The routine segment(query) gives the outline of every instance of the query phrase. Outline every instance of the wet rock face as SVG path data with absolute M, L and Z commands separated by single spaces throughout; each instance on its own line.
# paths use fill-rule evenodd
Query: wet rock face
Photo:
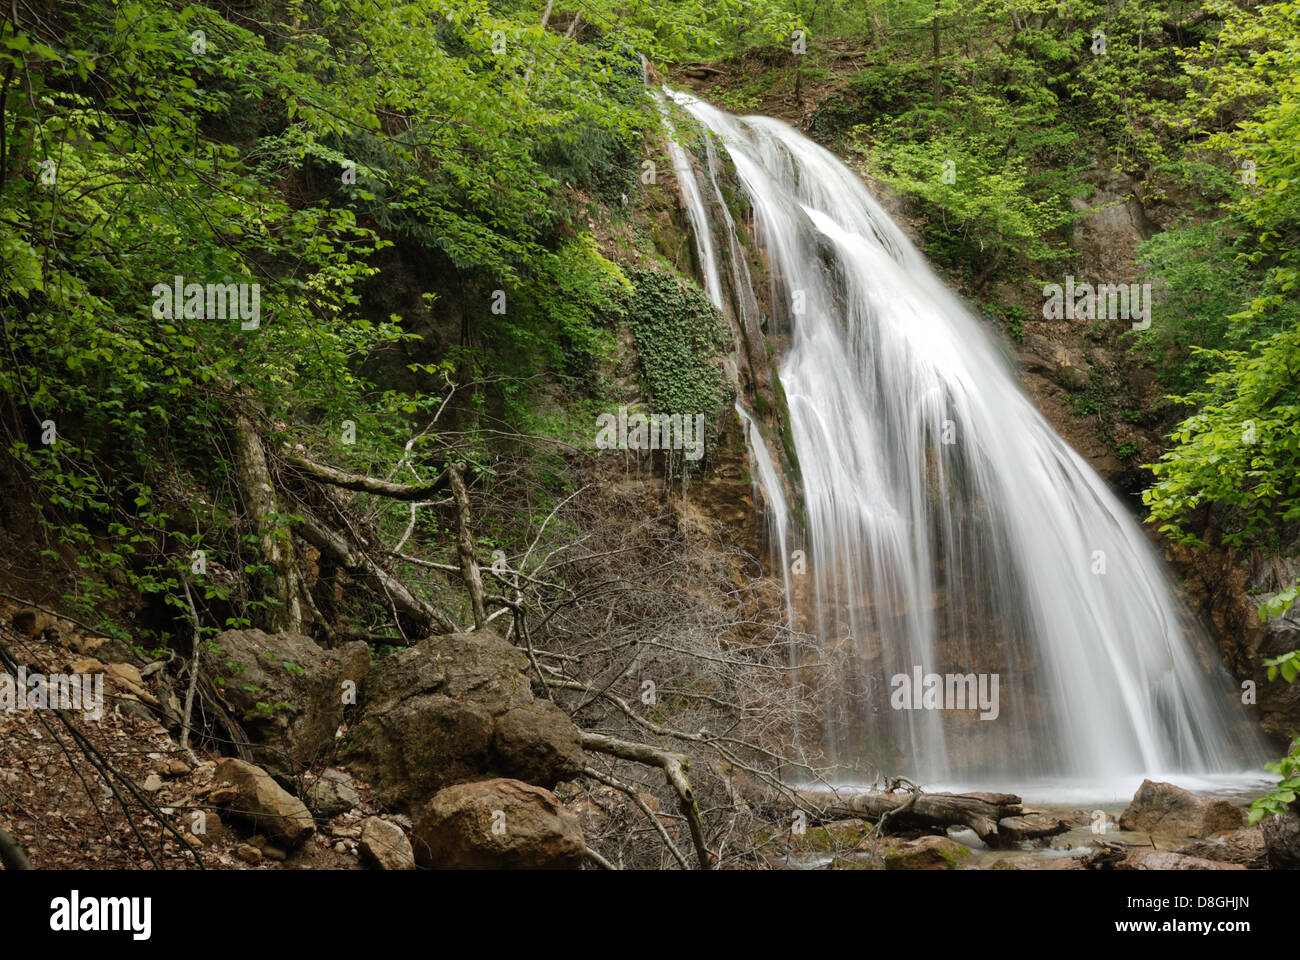
M 368 670 L 370 659 L 368 644 L 357 641 L 328 651 L 304 635 L 292 633 L 269 634 L 255 629 L 227 631 L 215 637 L 216 651 L 206 646 L 202 654 L 203 666 L 208 675 L 220 680 L 221 695 L 235 712 L 250 740 L 253 759 L 274 774 L 293 777 L 317 758 L 333 742 L 346 708 L 344 690 L 357 691 Z
M 1239 828 L 1245 824 L 1245 813 L 1239 808 L 1227 800 L 1204 798 L 1171 784 L 1145 780 L 1120 818 L 1120 826 L 1126 830 L 1169 836 L 1206 838 L 1218 832 Z
M 1247 702 L 1264 732 L 1278 739 L 1278 754 L 1282 754 L 1293 733 L 1300 730 L 1300 681 L 1288 684 L 1280 677 L 1270 682 L 1263 661 L 1300 648 L 1300 605 L 1294 606 L 1282 616 L 1261 621 L 1257 609 L 1300 579 L 1300 557 L 1264 557 L 1216 547 L 1202 549 L 1174 544 L 1166 549 L 1166 556 L 1183 575 L 1188 596 L 1215 627 L 1224 662 L 1240 681 L 1250 681 L 1254 688 Z M 1214 537 L 1205 531 L 1201 537 L 1212 542 Z
M 432 637 L 384 659 L 373 669 L 364 693 L 364 712 L 344 758 L 350 769 L 370 784 L 383 806 L 413 809 L 450 784 L 500 774 L 548 787 L 579 774 L 585 763 L 578 729 L 552 702 L 535 700 L 524 672 L 528 666 L 523 652 L 488 630 Z
M 438 792 L 424 808 L 415 826 L 413 847 L 418 865 L 435 869 L 577 869 L 585 853 L 585 843 L 576 817 L 562 806 L 550 791 L 512 779 L 499 779 L 451 786 Z

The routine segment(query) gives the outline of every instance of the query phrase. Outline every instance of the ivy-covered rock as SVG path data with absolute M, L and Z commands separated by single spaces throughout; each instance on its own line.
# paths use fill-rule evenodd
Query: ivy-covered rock
M 717 436 L 723 408 L 731 398 L 730 387 L 722 369 L 721 355 L 729 346 L 729 327 L 721 314 L 698 288 L 666 273 L 638 269 L 628 273 L 635 289 L 628 299 L 627 318 L 634 336 L 651 413 L 688 416 L 704 414 L 706 453 Z

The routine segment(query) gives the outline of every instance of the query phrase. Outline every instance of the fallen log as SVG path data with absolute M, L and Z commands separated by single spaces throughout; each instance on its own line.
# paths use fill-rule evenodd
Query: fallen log
M 816 814 L 819 820 L 858 818 L 876 821 L 888 815 L 891 829 L 968 826 L 985 842 L 997 836 L 1001 819 L 1017 817 L 1022 813 L 1020 797 L 1009 794 L 985 793 L 954 794 L 942 793 L 888 793 L 876 791 L 844 795 L 803 791 L 794 791 L 807 813 Z
M 1018 818 L 1023 814 L 1020 797 L 1010 794 L 979 792 L 961 794 L 941 793 L 868 791 L 857 793 L 842 793 L 795 790 L 779 791 L 768 786 L 750 783 L 738 790 L 748 802 L 785 820 L 789 817 L 792 807 L 802 810 L 813 823 L 859 818 L 878 823 L 884 817 L 890 832 L 911 829 L 946 829 L 953 826 L 968 826 L 986 843 L 992 846 L 1000 845 L 999 824 L 1002 820 Z

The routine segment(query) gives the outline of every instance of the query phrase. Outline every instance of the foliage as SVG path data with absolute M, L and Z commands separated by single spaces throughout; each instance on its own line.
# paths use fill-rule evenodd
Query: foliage
M 1235 254 L 1240 250 L 1244 253 L 1249 243 L 1226 218 L 1201 225 L 1188 224 L 1155 235 L 1138 250 L 1146 277 L 1158 284 L 1159 301 L 1149 328 L 1125 334 L 1133 341 L 1130 351 L 1152 365 L 1166 388 L 1177 393 L 1187 393 L 1202 385 L 1210 374 L 1222 369 L 1224 356 L 1214 350 L 1245 348 L 1256 333 L 1251 324 L 1230 319 L 1246 308 L 1259 284 L 1248 265 Z
M 1227 319 L 1255 336 L 1242 349 L 1205 348 L 1204 359 L 1215 370 L 1204 387 L 1181 399 L 1197 408 L 1173 433 L 1174 445 L 1153 468 L 1158 480 L 1145 496 L 1153 517 L 1165 531 L 1185 539 L 1195 539 L 1184 527 L 1196 509 L 1216 502 L 1232 508 L 1231 525 L 1222 538 L 1228 544 L 1259 543 L 1273 527 L 1300 519 L 1300 314 L 1295 302 L 1297 275 L 1295 244 L 1300 234 L 1300 159 L 1293 147 L 1300 138 L 1300 7 L 1293 3 L 1274 4 L 1249 11 L 1218 3 L 1209 6 L 1226 19 L 1217 47 L 1203 47 L 1188 66 L 1197 83 L 1194 118 L 1216 117 L 1229 104 L 1251 111 L 1239 124 L 1209 136 L 1207 144 L 1257 166 L 1257 182 L 1243 176 L 1225 209 L 1249 231 L 1234 260 L 1250 269 L 1259 283 L 1246 306 Z
M 68 602 L 87 612 L 140 593 L 158 597 L 188 616 L 179 588 L 193 552 L 254 579 L 263 575 L 255 533 L 242 528 L 227 440 L 234 417 L 246 413 L 272 441 L 302 443 L 362 469 L 398 461 L 405 440 L 433 417 L 456 377 L 493 373 L 506 416 L 523 419 L 536 373 L 554 374 L 580 402 L 601 389 L 596 373 L 612 350 L 611 319 L 618 317 L 628 284 L 574 225 L 590 200 L 614 203 L 634 189 L 647 125 L 657 122 L 642 89 L 642 52 L 662 61 L 785 36 L 796 20 L 780 3 L 684 4 L 632 14 L 600 3 L 578 7 L 579 19 L 543 28 L 540 6 L 442 0 L 297 0 L 260 6 L 255 16 L 216 5 L 94 0 L 57 8 L 46 21 L 8 20 L 0 28 L 0 299 L 5 358 L 0 387 L 10 399 L 7 449 L 32 485 L 48 529 L 47 560 L 72 560 L 79 577 Z M 464 343 L 439 357 L 419 347 L 404 318 L 375 311 L 365 296 L 383 250 L 397 243 L 408 257 L 438 265 L 428 289 L 507 290 L 512 310 L 474 315 Z M 153 288 L 178 276 L 198 284 L 257 284 L 261 315 L 251 327 L 200 308 L 171 317 L 156 315 Z M 201 580 L 197 598 L 239 626 L 265 601 L 255 596 L 233 609 L 225 588 Z M 370 360 L 397 352 L 412 375 L 392 390 L 395 374 Z M 472 418 L 489 400 L 478 390 L 465 400 Z M 338 441 L 342 422 L 355 424 L 356 443 Z
M 868 156 L 874 173 L 906 195 L 920 199 L 935 212 L 928 229 L 931 252 L 942 261 L 976 262 L 995 250 L 1020 249 L 1031 259 L 1048 260 L 1060 253 L 1047 236 L 1068 219 L 1058 201 L 1035 200 L 1027 186 L 1027 173 L 1024 159 L 1005 160 L 1005 148 L 983 137 L 938 135 L 912 140 L 905 137 L 898 122 L 883 122 L 870 129 L 870 145 L 859 140 L 860 148 Z

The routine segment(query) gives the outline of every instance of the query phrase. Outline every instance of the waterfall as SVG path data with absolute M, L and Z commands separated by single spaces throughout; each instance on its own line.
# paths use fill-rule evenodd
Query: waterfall
M 923 782 L 1001 785 L 1047 780 L 1134 785 L 1143 776 L 1212 775 L 1259 769 L 1265 749 L 1207 635 L 1176 597 L 1160 558 L 1137 522 L 1099 476 L 1053 430 L 1022 392 L 1002 351 L 849 169 L 827 151 L 772 117 L 733 117 L 693 97 L 669 91 L 667 95 L 720 141 L 752 208 L 751 231 L 767 262 L 766 290 L 753 286 L 718 179 L 718 159 L 710 142 L 703 160 L 707 188 L 669 129 L 670 148 L 710 299 L 725 311 L 753 311 L 769 303 L 768 335 L 783 342 L 778 372 L 798 464 L 803 523 L 794 525 L 773 461 L 750 415 L 739 409 L 789 597 L 796 591 L 824 659 L 837 671 L 815 747 L 841 768 L 905 773 Z M 792 591 L 790 553 L 806 550 L 808 580 Z M 934 701 L 909 688 L 932 673 L 943 683 Z M 729 262 L 733 300 L 724 297 L 720 251 Z M 978 708 L 976 691 L 995 694 L 996 709 Z

